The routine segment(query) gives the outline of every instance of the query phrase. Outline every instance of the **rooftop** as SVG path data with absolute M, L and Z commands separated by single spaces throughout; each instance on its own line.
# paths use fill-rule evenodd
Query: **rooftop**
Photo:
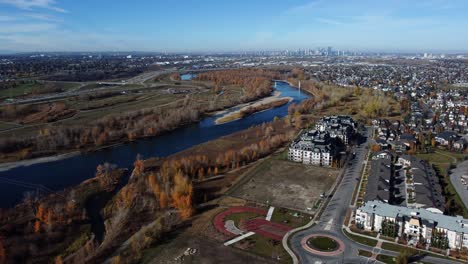
M 392 205 L 379 201 L 367 201 L 360 207 L 358 209 L 368 214 L 375 214 L 381 216 L 394 218 L 399 217 L 407 217 L 411 218 L 416 216 L 422 220 L 431 221 L 435 222 L 437 227 L 446 229 L 458 232 L 468 233 L 468 219 L 464 219 L 463 217 L 459 216 L 454 217 L 432 212 L 426 209 L 418 208 L 411 208 L 399 206 Z

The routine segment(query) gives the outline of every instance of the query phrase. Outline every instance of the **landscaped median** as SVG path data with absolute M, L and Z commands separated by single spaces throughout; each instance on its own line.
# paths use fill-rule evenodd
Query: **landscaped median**
M 419 249 L 398 244 L 389 242 L 383 242 L 380 249 L 396 252 L 396 253 L 401 252 L 408 250 L 413 253 L 411 255 L 429 256 L 444 259 L 453 259 L 457 261 L 461 260 L 452 258 L 425 250 Z M 343 228 L 342 230 L 345 235 L 350 239 L 358 243 L 369 246 L 374 247 L 376 246 L 378 241 L 366 235 L 355 234 L 350 232 Z M 376 259 L 385 263 L 396 263 L 392 262 L 395 258 L 391 256 L 383 255 L 379 255 Z M 360 252 L 359 255 L 365 256 L 367 251 L 362 251 L 362 255 Z
M 346 229 L 343 228 L 342 230 L 345 235 L 350 239 L 361 244 L 367 245 L 368 246 L 375 247 L 377 244 L 377 240 L 373 239 L 363 236 L 353 234 L 349 233 Z

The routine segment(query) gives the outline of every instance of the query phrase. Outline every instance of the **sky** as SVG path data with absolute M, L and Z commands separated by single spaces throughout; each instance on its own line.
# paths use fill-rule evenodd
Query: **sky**
M 124 51 L 189 52 L 259 50 L 311 48 L 330 46 L 343 50 L 406 52 L 468 52 L 468 0 L 275 0 L 177 0 L 0 0 L 0 52 L 82 51 Z

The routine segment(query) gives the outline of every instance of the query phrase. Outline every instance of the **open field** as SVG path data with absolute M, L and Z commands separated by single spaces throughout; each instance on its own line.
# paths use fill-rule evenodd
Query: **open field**
M 15 87 L 8 88 L 4 89 L 0 89 L 0 99 L 4 98 L 16 98 L 14 97 L 29 95 L 33 93 L 36 94 L 40 94 L 58 91 L 66 91 L 72 89 L 77 88 L 81 85 L 79 83 L 61 82 L 40 82 L 36 83 L 29 83 L 19 84 Z
M 52 124 L 57 125 L 63 125 L 70 126 L 87 124 L 102 117 L 116 113 L 139 110 L 145 108 L 169 104 L 175 102 L 179 99 L 183 98 L 183 95 L 173 94 L 155 94 L 149 96 L 141 97 L 130 100 L 129 96 L 125 98 L 118 96 L 95 101 L 79 102 L 73 100 L 63 101 L 72 108 L 85 108 L 93 105 L 98 108 L 87 110 L 81 110 L 72 117 L 57 121 Z M 51 123 L 42 122 L 23 126 L 17 129 L 6 132 L 1 135 L 5 137 L 13 136 L 35 136 L 41 128 L 45 127 L 51 124 Z
M 436 149 L 434 153 L 427 153 L 429 154 L 423 153 L 417 154 L 418 157 L 422 159 L 426 160 L 431 163 L 443 165 L 448 165 L 451 163 L 455 163 L 458 161 L 463 160 L 464 157 L 468 156 L 467 154 L 457 153 Z
M 233 196 L 262 203 L 280 207 L 291 208 L 303 211 L 314 207 L 316 201 L 320 199 L 320 195 L 324 192 L 328 192 L 335 180 L 339 171 L 335 169 L 306 165 L 292 162 L 281 159 L 283 155 L 276 154 L 272 157 L 267 159 L 243 176 L 244 180 L 229 194 Z

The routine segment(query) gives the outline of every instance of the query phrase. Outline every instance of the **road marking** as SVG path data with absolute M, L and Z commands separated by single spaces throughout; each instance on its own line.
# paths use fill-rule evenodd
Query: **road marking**
M 333 218 L 331 219 L 327 222 L 327 224 L 324 229 L 325 230 L 329 231 L 329 229 L 330 231 L 333 223 Z
M 274 210 L 275 208 L 272 206 L 271 206 L 268 211 L 266 218 L 267 221 L 270 221 Z
M 237 242 L 243 239 L 253 235 L 256 233 L 253 232 L 248 232 L 248 233 L 241 235 L 224 243 L 225 246 L 228 246 Z

